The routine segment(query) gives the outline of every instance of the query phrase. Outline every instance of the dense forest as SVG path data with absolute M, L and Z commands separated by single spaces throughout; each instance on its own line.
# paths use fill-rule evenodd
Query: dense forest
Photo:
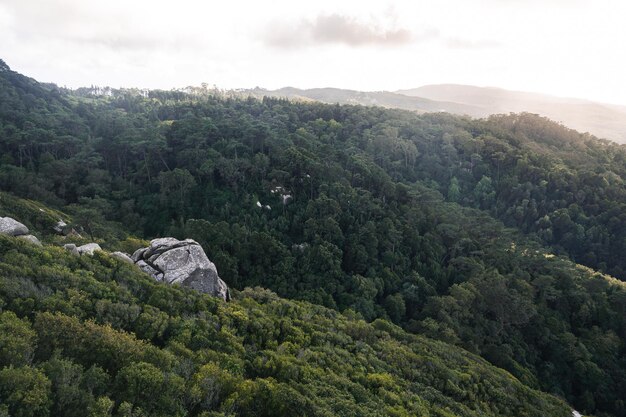
M 113 416 L 248 416 L 252 417 L 337 416 L 541 416 L 569 417 L 572 413 L 563 401 L 527 387 L 507 373 L 462 350 L 443 343 L 406 333 L 387 321 L 377 320 L 369 325 L 358 318 L 307 303 L 287 301 L 264 289 L 245 289 L 229 304 L 191 290 L 159 284 L 135 268 L 101 253 L 91 257 L 75 257 L 63 249 L 51 246 L 41 249 L 22 241 L 0 235 L 0 367 L 0 416 L 32 417 L 53 416 L 100 417 Z
M 494 415 L 558 415 L 558 405 L 548 396 L 522 400 L 519 394 L 476 396 L 495 376 L 467 377 L 472 390 L 449 376 L 460 398 L 435 384 L 425 366 L 404 368 L 422 348 L 439 354 L 443 368 L 456 369 L 460 347 L 511 373 L 527 395 L 537 395 L 536 388 L 561 397 L 580 410 L 600 416 L 626 416 L 626 285 L 606 274 L 626 281 L 626 180 L 626 148 L 579 133 L 532 114 L 494 116 L 484 120 L 375 108 L 248 98 L 200 88 L 186 91 L 144 91 L 89 88 L 69 91 L 16 74 L 0 61 L 0 190 L 0 215 L 11 215 L 42 232 L 47 243 L 59 243 L 59 236 L 45 236 L 58 217 L 63 217 L 85 237 L 107 248 L 130 250 L 138 239 L 161 236 L 190 237 L 200 242 L 224 279 L 238 293 L 230 306 L 196 296 L 146 282 L 102 257 L 79 265 L 53 266 L 60 255 L 53 249 L 38 250 L 3 241 L 2 325 L 23 337 L 33 353 L 21 362 L 8 354 L 1 365 L 28 366 L 34 379 L 55 389 L 55 367 L 71 368 L 83 401 L 128 413 L 138 407 L 149 415 L 200 415 L 202 401 L 181 397 L 201 367 L 210 366 L 211 378 L 221 378 L 207 410 L 248 416 L 253 403 L 293 399 L 283 415 L 302 409 L 301 415 L 368 415 L 355 390 L 374 402 L 370 408 L 391 415 L 471 415 L 482 412 Z M 131 354 L 126 372 L 88 355 L 95 336 L 90 332 L 111 332 L 168 357 L 168 365 Z M 120 393 L 118 378 L 140 378 L 127 373 L 159 374 L 179 388 L 159 409 L 147 409 L 144 385 L 129 393 Z M 300 361 L 290 371 L 312 378 L 304 382 L 278 375 L 283 363 L 263 373 L 271 355 L 300 355 L 313 340 L 321 347 L 330 342 L 332 352 L 316 355 L 318 370 L 302 370 Z M 332 365 L 352 368 L 334 371 L 337 376 L 355 375 L 356 380 L 324 379 L 330 386 L 314 388 L 333 405 L 303 395 L 320 370 Z M 215 335 L 201 334 L 204 342 L 193 344 L 196 326 L 222 328 L 222 320 L 233 339 L 216 348 Z M 294 321 L 303 340 L 282 349 L 280 316 Z M 159 334 L 139 319 L 144 314 L 166 315 Z M 80 382 L 92 368 L 105 380 L 97 390 Z M 388 338 L 413 352 L 409 357 L 375 341 Z M 81 333 L 85 344 L 67 346 L 62 331 Z M 54 416 L 62 406 L 56 392 L 46 406 Z M 379 374 L 374 398 L 368 390 L 367 375 Z M 8 391 L 1 384 L 15 377 L 10 366 L 0 384 L 0 399 Z M 150 298 L 152 290 L 169 299 L 165 307 Z M 339 331 L 317 337 L 311 326 Z M 349 332 L 371 333 L 365 342 Z M 245 401 L 232 395 L 250 389 Z M 407 404 L 423 404 L 422 410 L 406 409 Z M 39 260 L 28 269 L 25 256 Z M 471 355 L 477 366 L 493 369 Z M 353 340 L 327 342 L 329 336 Z M 318 305 L 285 301 L 279 296 Z

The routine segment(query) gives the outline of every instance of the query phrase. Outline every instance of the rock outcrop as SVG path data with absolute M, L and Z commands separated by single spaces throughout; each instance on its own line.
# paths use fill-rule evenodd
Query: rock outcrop
M 209 260 L 201 246 L 193 240 L 189 239 L 181 241 L 174 238 L 162 238 L 152 240 L 149 247 L 139 249 L 131 256 L 122 252 L 114 252 L 109 255 L 124 262 L 137 265 L 144 272 L 150 275 L 157 280 L 170 284 L 179 284 L 223 299 L 228 302 L 230 296 L 228 287 L 220 277 L 214 264 Z M 29 233 L 29 229 L 23 224 L 9 217 L 0 217 L 0 234 L 17 237 L 34 244 L 41 246 L 41 242 L 34 236 Z M 67 251 L 77 256 L 88 255 L 93 256 L 95 251 L 103 251 L 98 243 L 90 243 L 80 246 L 70 243 L 63 246 Z M 66 225 L 60 220 L 55 229 L 62 230 Z
M 80 254 L 78 251 L 77 246 L 74 244 L 66 244 L 62 246 L 64 247 L 64 249 L 75 255 L 79 256 Z
M 116 252 L 111 253 L 110 256 L 119 260 L 132 264 L 134 264 L 134 262 L 129 255 L 123 252 L 116 251 Z
M 67 223 L 60 219 L 53 228 L 54 231 L 60 234 L 62 234 L 65 228 L 66 226 L 67 228 Z
M 131 257 L 137 266 L 157 280 L 170 284 L 179 284 L 226 300 L 230 299 L 228 287 L 220 278 L 214 264 L 209 260 L 201 246 L 193 240 L 189 239 L 181 241 L 174 238 L 161 238 L 152 240 L 149 247 L 138 249 Z
M 89 243 L 84 245 L 77 247 L 77 249 L 80 255 L 93 255 L 96 250 L 101 251 L 102 251 L 102 249 L 99 244 L 95 243 Z
M 41 246 L 42 245 L 38 238 L 30 233 L 28 227 L 12 218 L 8 217 L 0 217 L 0 234 L 16 237 L 36 245 Z
M 95 243 L 89 243 L 78 247 L 74 244 L 64 244 L 64 248 L 69 251 L 75 255 L 93 255 L 96 250 L 103 251 L 99 244 Z
M 11 236 L 15 236 L 28 235 L 30 230 L 23 224 L 9 217 L 0 217 L 0 234 L 3 234 Z

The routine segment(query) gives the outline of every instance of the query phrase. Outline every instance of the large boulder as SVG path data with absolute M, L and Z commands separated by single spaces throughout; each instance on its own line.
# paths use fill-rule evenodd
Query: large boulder
M 63 245 L 64 248 L 72 254 L 78 256 L 81 254 L 79 253 L 76 245 L 69 243 L 71 244 L 67 244 Z
M 77 247 L 77 249 L 80 255 L 93 255 L 95 251 L 102 251 L 102 249 L 99 244 L 95 243 L 90 243 Z
M 131 258 L 142 270 L 157 280 L 170 284 L 180 284 L 226 300 L 230 298 L 227 285 L 220 278 L 214 264 L 209 260 L 201 246 L 193 240 L 189 239 L 181 241 L 174 238 L 162 238 L 152 240 L 149 247 L 137 250 Z
M 117 251 L 110 254 L 110 256 L 114 258 L 122 261 L 127 263 L 134 264 L 134 262 L 129 255 L 123 252 Z
M 41 242 L 39 240 L 36 236 L 32 235 L 28 234 L 30 235 L 20 235 L 16 237 L 19 239 L 21 239 L 31 243 L 38 246 L 42 246 Z
M 9 217 L 0 217 L 0 234 L 4 234 L 7 235 L 12 236 L 29 235 L 29 229 L 23 224 Z
M 74 244 L 64 244 L 64 248 L 70 252 L 75 255 L 94 255 L 94 251 L 101 251 L 102 249 L 99 244 L 95 243 L 89 243 L 78 247 Z

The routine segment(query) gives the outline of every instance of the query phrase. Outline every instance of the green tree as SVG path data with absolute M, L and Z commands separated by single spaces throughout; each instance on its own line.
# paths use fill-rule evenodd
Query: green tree
M 0 312 L 0 368 L 11 365 L 17 367 L 31 364 L 34 352 L 34 344 L 36 337 L 36 333 L 31 328 L 30 323 L 26 320 L 20 319 L 11 311 Z
M 21 367 L 10 367 L 0 370 L 0 404 L 6 405 L 10 416 L 15 417 L 45 417 L 49 415 L 51 401 L 50 397 L 51 393 L 51 386 L 50 382 L 40 370 L 27 366 Z
M 122 399 L 126 400 L 134 407 L 139 407 L 145 411 L 149 411 L 153 409 L 157 406 L 157 401 L 162 400 L 160 397 L 166 391 L 165 382 L 165 378 L 162 371 L 154 365 L 143 362 L 134 362 L 129 365 L 121 369 L 116 378 L 116 385 Z
M 481 208 L 486 209 L 490 208 L 495 202 L 496 193 L 493 187 L 491 178 L 487 176 L 483 176 L 479 182 L 476 185 L 474 189 L 474 195 L 477 206 Z
M 450 181 L 450 184 L 448 188 L 447 195 L 448 200 L 453 202 L 457 202 L 460 200 L 461 196 L 461 191 L 458 179 L 456 177 L 452 177 Z
M 157 181 L 160 186 L 161 200 L 168 203 L 170 207 L 174 208 L 177 215 L 181 220 L 185 218 L 185 209 L 187 205 L 187 198 L 190 192 L 196 185 L 195 177 L 186 169 L 177 168 L 171 171 L 162 171 L 159 175 Z

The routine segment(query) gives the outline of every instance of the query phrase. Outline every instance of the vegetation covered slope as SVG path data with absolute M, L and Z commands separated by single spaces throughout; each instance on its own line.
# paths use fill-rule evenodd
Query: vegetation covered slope
M 112 220 L 144 238 L 166 235 L 199 240 L 227 283 L 236 289 L 262 285 L 284 297 L 305 300 L 343 311 L 351 310 L 368 321 L 383 317 L 414 333 L 424 334 L 464 347 L 514 374 L 524 384 L 563 396 L 578 409 L 608 415 L 625 416 L 626 365 L 624 358 L 626 334 L 626 299 L 624 287 L 553 254 L 569 256 L 582 263 L 624 278 L 625 227 L 624 148 L 573 132 L 544 119 L 524 114 L 475 121 L 444 115 L 423 115 L 373 108 L 296 103 L 273 99 L 241 100 L 202 93 L 113 91 L 84 90 L 67 92 L 38 84 L 6 69 L 2 74 L 4 106 L 0 106 L 0 189 L 70 211 L 74 222 L 93 237 L 103 237 L 112 245 L 124 237 L 123 227 L 111 228 Z M 518 230 L 506 229 L 494 216 Z
M 410 335 L 382 319 L 371 324 L 312 304 L 282 300 L 266 289 L 249 289 L 237 294 L 235 302 L 227 303 L 186 289 L 159 284 L 135 268 L 100 252 L 93 257 L 76 257 L 57 247 L 39 248 L 11 237 L 0 237 L 0 415 L 11 416 L 301 416 L 570 416 L 572 411 L 560 400 L 527 387 L 509 374 L 460 349 L 419 336 Z

